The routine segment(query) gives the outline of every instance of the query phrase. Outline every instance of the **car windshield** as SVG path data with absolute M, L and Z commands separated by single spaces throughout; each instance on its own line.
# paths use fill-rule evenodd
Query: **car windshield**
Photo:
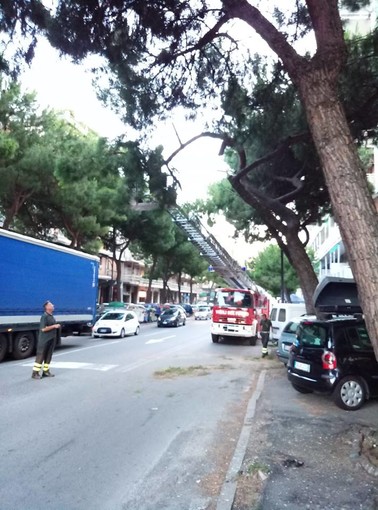
M 251 295 L 246 292 L 235 290 L 223 290 L 217 292 L 216 298 L 218 306 L 237 307 L 251 307 L 252 305 Z
M 124 313 L 116 312 L 108 312 L 101 317 L 101 320 L 123 320 L 124 316 Z
M 298 327 L 297 334 L 298 338 L 302 346 L 309 347 L 326 347 L 327 339 L 327 328 L 323 325 L 315 323 L 307 322 L 302 322 Z

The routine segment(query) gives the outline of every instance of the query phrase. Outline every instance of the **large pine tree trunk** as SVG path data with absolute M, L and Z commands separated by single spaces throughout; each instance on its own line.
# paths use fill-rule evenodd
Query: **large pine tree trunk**
M 351 136 L 343 108 L 338 98 L 335 81 L 322 70 L 301 78 L 300 90 L 315 144 L 318 150 L 330 195 L 334 214 L 340 229 L 341 235 L 348 253 L 348 259 L 357 284 L 360 300 L 366 319 L 367 326 L 377 359 L 378 359 L 378 216 L 368 188 L 366 176 L 361 167 L 355 144 Z
M 289 228 L 286 232 L 286 243 L 285 252 L 298 277 L 305 302 L 307 314 L 315 314 L 315 309 L 313 303 L 313 295 L 318 283 L 317 276 L 303 244 L 299 238 L 297 231 L 290 232 Z

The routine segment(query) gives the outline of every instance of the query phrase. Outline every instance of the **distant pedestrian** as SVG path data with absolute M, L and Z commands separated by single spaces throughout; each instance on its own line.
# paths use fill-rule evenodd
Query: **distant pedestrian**
M 38 340 L 36 358 L 33 368 L 32 379 L 38 379 L 46 377 L 55 377 L 50 371 L 50 365 L 57 338 L 60 333 L 60 324 L 57 323 L 53 315 L 54 305 L 49 301 L 44 302 L 44 312 L 40 320 L 40 324 Z M 42 376 L 40 374 L 42 368 Z
M 262 343 L 262 357 L 266 357 L 268 354 L 268 340 L 269 342 L 270 329 L 272 325 L 270 319 L 268 319 L 266 314 L 263 314 L 260 323 L 260 331 Z

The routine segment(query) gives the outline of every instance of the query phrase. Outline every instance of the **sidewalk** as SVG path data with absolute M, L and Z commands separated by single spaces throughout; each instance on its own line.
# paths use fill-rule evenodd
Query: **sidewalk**
M 374 510 L 378 510 L 378 447 L 374 447 L 378 440 L 378 400 L 367 402 L 361 410 L 352 412 L 344 411 L 335 406 L 330 396 L 315 394 L 304 395 L 296 392 L 288 382 L 283 364 L 273 358 L 261 362 L 261 370 L 265 370 L 264 383 L 258 399 L 241 469 L 236 477 L 237 487 L 232 510 Z

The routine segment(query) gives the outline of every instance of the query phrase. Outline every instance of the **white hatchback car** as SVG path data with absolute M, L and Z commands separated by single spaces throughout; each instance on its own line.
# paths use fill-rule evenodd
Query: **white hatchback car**
M 199 309 L 195 311 L 194 316 L 195 320 L 206 320 L 211 319 L 212 311 L 211 313 L 211 308 L 207 305 L 201 305 L 197 308 Z
M 93 328 L 93 337 L 97 338 L 100 337 L 124 337 L 131 334 L 138 335 L 140 330 L 140 324 L 135 312 L 128 310 L 120 310 L 118 311 L 110 311 L 105 313 L 95 324 Z

